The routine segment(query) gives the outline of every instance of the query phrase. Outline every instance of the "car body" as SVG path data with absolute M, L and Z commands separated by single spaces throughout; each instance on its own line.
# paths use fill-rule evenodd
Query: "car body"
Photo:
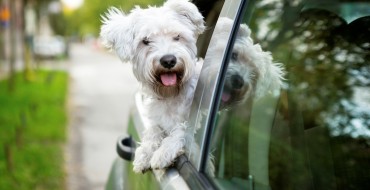
M 180 156 L 172 167 L 168 168 L 162 178 L 159 171 L 151 171 L 144 174 L 136 174 L 131 170 L 135 147 L 147 122 L 142 116 L 142 98 L 139 92 L 135 97 L 135 106 L 131 112 L 127 132 L 118 140 L 117 149 L 120 156 L 113 164 L 106 189 L 299 189 L 368 189 L 370 185 L 370 51 L 370 3 L 363 1 L 294 1 L 276 0 L 248 1 L 244 0 L 220 1 L 199 0 L 194 2 L 204 16 L 208 29 L 198 40 L 198 55 L 205 58 L 204 66 L 211 63 L 215 73 L 202 70 L 201 77 L 206 76 L 207 80 L 198 82 L 188 123 L 192 127 L 197 129 L 193 142 L 199 146 L 199 151 L 192 155 L 188 153 Z M 225 89 L 226 76 L 233 53 L 236 37 L 241 23 L 247 24 L 251 29 L 254 42 L 261 44 L 263 50 L 270 51 L 275 61 L 283 64 L 286 71 L 284 84 L 279 93 L 273 93 L 251 101 L 243 102 L 227 107 L 222 106 L 222 94 Z M 207 59 L 207 51 L 213 43 L 213 31 L 221 17 L 226 17 L 235 23 L 227 29 L 229 36 L 216 59 Z M 215 167 L 213 171 L 208 170 L 210 163 Z

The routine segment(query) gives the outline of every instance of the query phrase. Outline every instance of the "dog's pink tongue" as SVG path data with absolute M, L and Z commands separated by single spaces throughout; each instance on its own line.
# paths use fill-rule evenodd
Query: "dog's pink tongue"
M 230 100 L 231 96 L 231 94 L 227 92 L 223 92 L 222 97 L 221 98 L 223 102 L 228 102 Z
M 163 85 L 168 86 L 176 85 L 177 81 L 177 77 L 175 73 L 168 73 L 160 75 L 161 80 Z

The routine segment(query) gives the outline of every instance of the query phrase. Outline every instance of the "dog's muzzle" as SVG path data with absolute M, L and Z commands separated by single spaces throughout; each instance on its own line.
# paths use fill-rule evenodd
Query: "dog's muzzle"
M 174 55 L 170 55 L 170 54 L 168 55 L 164 55 L 160 60 L 160 64 L 165 68 L 170 69 L 176 65 L 177 61 L 176 57 Z
M 170 54 L 168 54 L 161 57 L 159 61 L 162 67 L 158 68 L 156 72 L 157 80 L 159 82 L 164 86 L 166 87 L 177 86 L 181 80 L 183 76 L 184 71 L 182 67 L 181 66 L 177 64 L 177 59 L 174 55 Z
M 237 90 L 241 89 L 244 85 L 244 81 L 242 77 L 240 76 L 241 75 L 235 74 L 231 76 L 231 84 L 232 88 Z
M 225 83 L 223 92 L 221 97 L 222 103 L 226 105 L 230 105 L 238 102 L 242 100 L 244 97 L 249 88 L 249 84 L 245 82 L 243 78 L 238 74 L 234 74 L 228 77 L 227 76 Z

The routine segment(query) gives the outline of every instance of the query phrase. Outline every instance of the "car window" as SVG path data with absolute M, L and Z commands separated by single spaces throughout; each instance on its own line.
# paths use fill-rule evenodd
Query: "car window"
M 363 1 L 332 1 L 300 0 L 296 1 L 274 0 L 251 1 L 248 4 L 227 65 L 222 87 L 217 100 L 218 109 L 209 142 L 211 147 L 207 153 L 207 167 L 213 169 L 205 171 L 215 186 L 225 189 L 367 189 L 370 185 L 370 95 L 370 3 Z M 270 61 L 275 65 L 274 69 L 261 66 Z M 225 17 L 223 27 L 234 21 Z M 284 79 L 281 84 L 278 76 L 284 71 Z M 223 39 L 220 34 L 219 41 Z
M 218 82 L 218 78 L 224 57 L 224 53 L 226 50 L 229 37 L 231 33 L 232 27 L 231 25 L 222 27 L 219 23 L 219 18 L 226 17 L 230 19 L 235 19 L 241 1 L 225 1 L 221 0 L 219 1 L 208 1 L 205 5 L 208 7 L 212 7 L 212 9 L 203 13 L 209 13 L 204 15 L 207 27 L 206 31 L 198 41 L 198 48 L 200 57 L 204 59 L 202 69 L 195 93 L 193 103 L 191 108 L 190 117 L 188 125 L 188 134 L 186 146 L 187 150 L 187 156 L 194 166 L 199 170 L 201 163 L 204 145 L 203 145 L 205 138 L 206 130 L 205 126 L 207 125 L 209 113 L 212 109 L 210 107 L 212 104 L 213 98 L 213 94 L 215 87 Z M 215 28 L 223 27 L 223 33 L 225 33 L 225 41 L 219 44 L 217 40 L 216 41 Z M 217 52 L 210 50 L 211 49 L 217 49 Z M 193 135 L 195 132 L 195 140 Z M 202 8 L 199 9 L 202 13 Z

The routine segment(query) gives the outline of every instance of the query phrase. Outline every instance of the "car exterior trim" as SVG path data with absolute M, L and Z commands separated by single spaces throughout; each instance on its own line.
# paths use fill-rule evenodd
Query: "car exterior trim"
M 201 173 L 199 173 L 185 155 L 180 155 L 177 159 L 175 166 L 181 175 L 182 177 L 191 188 L 192 189 L 207 189 L 211 190 L 216 189 L 210 183 L 208 179 Z

